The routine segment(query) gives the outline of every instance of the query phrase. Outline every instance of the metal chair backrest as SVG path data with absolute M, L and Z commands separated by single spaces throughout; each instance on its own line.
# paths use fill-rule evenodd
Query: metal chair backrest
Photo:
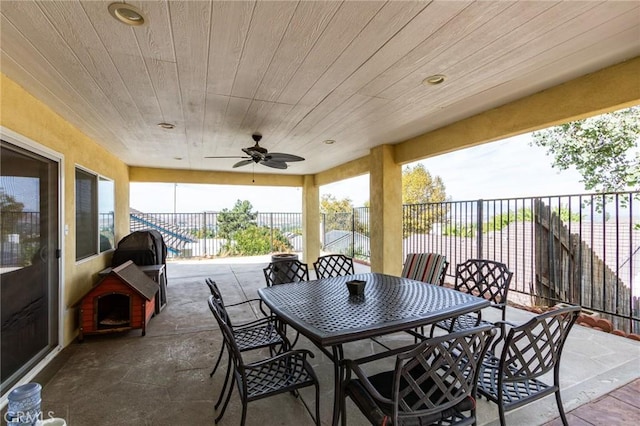
M 210 309 L 219 326 L 223 336 L 224 344 L 228 349 L 231 360 L 236 368 L 240 367 L 242 364 L 242 359 L 241 352 L 237 345 L 233 334 L 232 327 L 229 316 L 221 300 L 212 295 L 213 296 L 209 296 L 208 303 Z
M 409 420 L 419 418 L 423 421 L 429 419 L 425 424 L 440 418 L 441 414 L 457 406 L 470 397 L 475 397 L 479 367 L 489 346 L 495 335 L 495 329 L 489 324 L 427 340 L 412 350 L 397 356 L 393 382 L 393 424 L 403 424 L 404 419 Z M 431 416 L 436 416 L 434 420 Z
M 222 295 L 218 287 L 216 282 L 209 278 L 205 278 L 205 282 L 209 289 L 212 296 L 214 296 L 222 301 Z
M 205 281 L 210 290 L 211 294 L 210 298 L 213 297 L 216 302 L 220 305 L 224 313 L 224 319 L 225 323 L 229 326 L 232 331 L 234 326 L 230 316 L 228 314 L 222 295 L 216 282 L 210 279 L 211 278 L 206 278 Z
M 454 289 L 484 298 L 491 302 L 492 306 L 502 310 L 502 319 L 505 319 L 507 297 L 510 284 L 513 274 L 504 263 L 482 259 L 470 259 L 457 265 Z
M 581 310 L 580 306 L 569 306 L 544 313 L 537 316 L 522 325 L 510 329 L 506 337 L 501 357 L 501 366 L 500 370 L 504 381 L 522 381 L 524 377 L 531 379 L 537 378 L 554 369 L 559 368 L 560 357 L 567 337 Z
M 449 264 L 445 256 L 435 253 L 409 253 L 406 257 L 401 276 L 407 278 L 428 283 L 442 285 L 445 278 L 447 269 Z
M 316 275 L 318 279 L 334 277 L 339 276 L 350 275 L 354 273 L 354 268 L 353 259 L 342 254 L 329 254 L 331 255 L 320 256 L 313 265 Z
M 569 306 L 538 315 L 522 325 L 516 326 L 506 323 L 511 327 L 506 335 L 501 352 L 495 353 L 488 353 L 485 362 L 481 364 L 478 386 L 479 393 L 498 405 L 500 424 L 506 424 L 505 413 L 554 393 L 561 420 L 564 425 L 568 424 L 561 397 L 560 378 L 560 360 L 563 348 L 569 333 L 581 310 L 580 306 Z M 542 376 L 552 371 L 553 384 L 550 384 L 548 378 Z
M 297 260 L 282 260 L 280 261 L 272 262 L 265 268 L 263 270 L 267 286 L 304 281 L 309 281 L 308 265 Z
M 397 355 L 394 370 L 381 372 L 367 377 L 362 365 L 381 359 L 385 354 L 372 355 L 358 360 L 345 360 L 348 368 L 344 384 L 345 400 L 348 395 L 372 424 L 413 425 L 428 425 L 433 424 L 462 425 L 475 424 L 475 399 L 480 367 L 491 342 L 497 333 L 494 326 L 488 324 L 424 340 L 420 344 L 405 352 L 401 352 Z M 351 371 L 355 372 L 357 379 L 351 379 Z M 343 398 L 343 414 L 347 414 Z M 470 415 L 462 414 L 470 410 Z

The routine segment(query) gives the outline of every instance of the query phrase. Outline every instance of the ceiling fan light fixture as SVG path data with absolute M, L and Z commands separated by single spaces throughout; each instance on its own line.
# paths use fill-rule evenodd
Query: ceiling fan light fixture
M 175 125 L 171 123 L 165 122 L 160 122 L 162 123 L 158 123 L 158 126 L 163 129 L 170 130 L 175 128 Z
M 438 85 L 444 82 L 446 78 L 446 76 L 442 74 L 436 74 L 428 77 L 423 80 L 422 84 L 427 86 L 430 85 Z
M 122 23 L 132 26 L 139 26 L 144 24 L 145 20 L 143 15 L 141 11 L 135 7 L 131 5 L 123 3 L 113 3 L 108 6 L 109 13 L 117 20 Z

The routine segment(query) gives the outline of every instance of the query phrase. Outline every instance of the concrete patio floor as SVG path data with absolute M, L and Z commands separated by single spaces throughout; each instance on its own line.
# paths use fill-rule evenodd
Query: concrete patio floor
M 212 424 L 216 414 L 214 404 L 222 387 L 225 362 L 212 379 L 209 375 L 222 341 L 220 332 L 207 306 L 208 290 L 203 280 L 208 277 L 218 282 L 227 304 L 257 297 L 257 289 L 264 286 L 263 269 L 270 257 L 171 262 L 167 265 L 168 287 L 168 306 L 149 322 L 146 337 L 141 337 L 139 330 L 124 334 L 87 337 L 83 343 L 74 343 L 67 347 L 33 380 L 43 384 L 42 411 L 66 419 L 69 426 L 98 425 L 188 425 Z M 567 412 L 604 397 L 625 384 L 625 392 L 617 391 L 631 401 L 635 400 L 637 410 L 608 418 L 607 424 L 638 424 L 640 420 L 640 380 L 640 342 L 575 325 L 563 353 L 561 375 L 562 395 Z M 307 410 L 314 411 L 313 389 L 301 390 L 301 399 L 288 393 L 248 404 L 247 425 L 312 425 L 313 421 Z M 296 347 L 307 348 L 317 354 L 311 361 L 321 383 L 321 420 L 324 425 L 330 424 L 333 398 L 333 371 L 331 363 L 315 346 L 302 337 Z M 559 417 L 554 398 L 551 396 L 507 414 L 507 423 L 514 425 L 542 425 Z M 478 425 L 497 425 L 497 407 L 483 399 L 478 401 Z M 370 339 L 345 346 L 347 357 L 361 356 L 383 349 Z M 240 421 L 241 405 L 235 389 L 221 425 L 237 425 Z M 366 420 L 352 403 L 348 402 L 348 425 L 366 425 Z M 413 341 L 408 336 L 397 334 L 381 338 L 389 345 L 402 345 Z M 531 313 L 510 308 L 507 313 L 508 321 L 517 322 L 530 318 Z M 581 416 L 569 414 L 571 425 L 598 424 L 586 422 L 584 418 L 591 416 L 588 411 Z M 231 312 L 237 320 L 255 318 L 255 311 Z M 247 354 L 250 359 L 264 357 L 268 351 Z M 358 264 L 355 272 L 366 272 L 369 268 Z

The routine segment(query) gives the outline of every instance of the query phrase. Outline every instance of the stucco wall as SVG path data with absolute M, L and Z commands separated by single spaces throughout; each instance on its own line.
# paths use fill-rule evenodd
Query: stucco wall
M 3 74 L 0 74 L 0 125 L 62 155 L 64 169 L 62 173 L 64 183 L 62 205 L 63 223 L 68 226 L 68 235 L 61 235 L 63 277 L 62 290 L 62 322 L 63 334 L 61 343 L 65 346 L 75 338 L 78 326 L 77 311 L 72 305 L 90 289 L 97 279 L 97 272 L 110 264 L 112 252 L 107 252 L 80 262 L 75 262 L 75 170 L 76 164 L 113 180 L 115 184 L 115 242 L 129 233 L 129 182 L 127 165 L 78 130 Z

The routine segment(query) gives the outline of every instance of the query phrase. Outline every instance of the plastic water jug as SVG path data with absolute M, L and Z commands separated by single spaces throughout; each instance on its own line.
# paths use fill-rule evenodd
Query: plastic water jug
M 41 385 L 37 383 L 27 383 L 16 388 L 11 391 L 8 396 L 8 404 L 6 417 L 8 426 L 31 426 L 35 425 L 41 417 Z

